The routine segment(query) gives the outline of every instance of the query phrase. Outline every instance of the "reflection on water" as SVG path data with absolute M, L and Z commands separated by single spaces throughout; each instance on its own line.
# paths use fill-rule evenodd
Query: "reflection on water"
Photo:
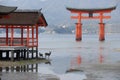
M 39 63 L 34 64 L 24 65 L 18 66 L 14 66 L 4 67 L 0 67 L 0 72 L 38 72 L 38 67 Z M 51 60 L 47 61 L 43 64 L 45 64 L 48 65 L 46 64 L 51 65 L 51 61 L 49 61 Z
M 82 59 L 80 55 L 77 55 L 77 57 L 73 57 L 71 60 L 70 65 L 71 63 L 70 68 L 71 69 L 75 69 L 79 68 L 81 63 L 82 63 Z
M 103 48 L 101 46 L 99 49 L 100 54 L 99 52 L 99 61 L 100 63 L 104 63 L 104 55 L 102 55 L 103 51 Z
M 47 62 L 44 63 L 47 64 L 51 65 L 51 61 L 47 61 Z
M 30 64 L 32 65 L 27 65 L 17 66 L 3 67 L 4 68 L 0 67 L 0 72 L 38 72 L 38 64 Z

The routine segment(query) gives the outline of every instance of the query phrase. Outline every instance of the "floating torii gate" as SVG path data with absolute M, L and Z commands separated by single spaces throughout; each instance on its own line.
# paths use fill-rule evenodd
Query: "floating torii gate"
M 72 13 L 74 13 L 78 15 L 76 16 L 71 16 L 72 19 L 77 19 L 76 28 L 76 41 L 81 41 L 82 39 L 82 22 L 81 24 L 82 21 L 80 20 L 85 19 L 99 19 L 100 21 L 99 26 L 100 24 L 99 33 L 99 39 L 100 41 L 104 41 L 105 39 L 105 22 L 104 24 L 103 19 L 110 19 L 111 17 L 111 16 L 106 14 L 111 13 L 112 10 L 116 9 L 116 6 L 113 7 L 106 8 L 92 9 L 83 9 L 73 8 L 67 7 L 67 11 L 68 10 Z

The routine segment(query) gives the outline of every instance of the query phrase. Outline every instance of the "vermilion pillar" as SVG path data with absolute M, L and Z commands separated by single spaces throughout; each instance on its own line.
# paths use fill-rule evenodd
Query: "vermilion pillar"
M 82 39 L 82 24 L 80 23 L 76 23 L 76 41 L 81 41 Z
M 37 48 L 38 46 L 38 25 L 36 25 L 36 36 Z
M 21 45 L 23 45 L 23 26 L 21 26 Z
M 8 25 L 6 25 L 6 44 L 8 47 Z
M 11 46 L 13 46 L 14 40 L 13 42 L 14 34 L 14 29 L 12 25 L 11 27 Z
M 100 26 L 99 31 L 100 29 L 99 34 L 99 39 L 100 41 L 104 41 L 105 39 L 105 24 L 103 23 L 99 23 Z
M 34 26 L 32 26 L 32 44 L 34 47 Z
M 29 46 L 29 26 L 27 26 L 27 46 Z

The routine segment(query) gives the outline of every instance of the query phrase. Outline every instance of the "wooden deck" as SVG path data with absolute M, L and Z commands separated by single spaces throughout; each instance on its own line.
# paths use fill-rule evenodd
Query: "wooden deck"
M 18 50 L 25 49 L 29 49 L 27 47 L 23 46 L 0 46 L 0 50 Z

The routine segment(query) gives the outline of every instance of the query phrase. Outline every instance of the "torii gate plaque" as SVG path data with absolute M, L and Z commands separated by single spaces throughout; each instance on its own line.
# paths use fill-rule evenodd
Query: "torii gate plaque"
M 104 41 L 105 39 L 105 29 L 104 31 L 105 23 L 104 24 L 103 19 L 109 19 L 112 17 L 109 15 L 104 14 L 107 13 L 111 13 L 112 10 L 116 9 L 116 6 L 108 8 L 105 8 L 101 9 L 103 8 L 97 9 L 83 9 L 71 8 L 67 7 L 67 11 L 68 10 L 72 13 L 79 14 L 76 16 L 71 16 L 72 19 L 78 19 L 76 25 L 76 41 L 81 41 L 82 39 L 82 25 L 81 20 L 84 19 L 99 19 L 100 21 L 99 26 L 100 24 L 99 33 L 99 39 L 100 41 Z M 87 15 L 82 15 L 84 14 L 89 14 Z M 96 14 L 98 15 L 93 15 Z

